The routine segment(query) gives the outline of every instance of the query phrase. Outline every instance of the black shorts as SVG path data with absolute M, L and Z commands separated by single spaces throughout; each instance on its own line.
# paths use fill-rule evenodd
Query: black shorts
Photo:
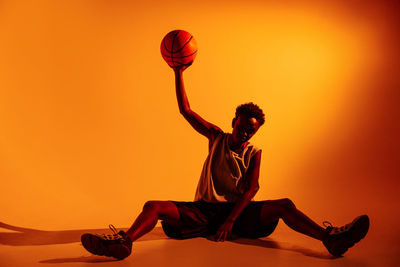
M 168 237 L 176 239 L 184 239 L 198 237 L 205 237 L 211 235 L 215 235 L 217 230 L 225 221 L 236 204 L 233 202 L 224 202 L 212 203 L 201 200 L 199 201 L 190 202 L 176 201 L 171 201 L 176 205 L 180 215 L 181 227 L 176 228 L 164 221 L 161 222 L 163 230 Z M 268 236 L 274 231 L 278 223 L 278 220 L 267 223 L 260 222 L 260 212 L 264 201 L 251 201 L 242 212 L 234 223 L 231 233 L 240 237 L 253 238 L 259 238 Z

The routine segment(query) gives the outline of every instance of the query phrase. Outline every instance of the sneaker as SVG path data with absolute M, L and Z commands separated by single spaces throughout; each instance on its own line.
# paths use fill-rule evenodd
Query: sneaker
M 131 254 L 132 242 L 123 230 L 117 232 L 116 228 L 110 224 L 109 227 L 114 233 L 113 235 L 105 234 L 94 234 L 86 233 L 81 236 L 81 242 L 86 250 L 93 254 L 98 255 L 113 257 L 120 260 L 125 258 Z
M 345 253 L 348 249 L 365 237 L 368 231 L 369 227 L 369 217 L 366 215 L 361 215 L 353 220 L 352 222 L 341 227 L 333 227 L 330 222 L 324 221 L 323 223 L 326 228 L 327 233 L 326 237 L 323 241 L 323 243 L 330 253 L 335 256 L 340 256 Z

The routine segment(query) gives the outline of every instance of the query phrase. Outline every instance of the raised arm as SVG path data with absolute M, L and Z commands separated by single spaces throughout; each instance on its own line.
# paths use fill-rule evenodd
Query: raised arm
M 217 126 L 213 124 L 208 122 L 201 117 L 195 112 L 191 110 L 187 96 L 185 91 L 183 79 L 183 70 L 187 67 L 185 66 L 181 68 L 174 68 L 175 76 L 176 94 L 179 108 L 180 112 L 184 117 L 196 131 L 210 139 L 213 138 L 214 133 L 219 132 L 223 131 Z

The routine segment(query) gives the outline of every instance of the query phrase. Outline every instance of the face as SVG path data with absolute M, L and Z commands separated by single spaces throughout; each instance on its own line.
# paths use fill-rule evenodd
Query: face
M 258 121 L 253 117 L 250 118 L 244 115 L 239 115 L 239 117 L 235 119 L 234 119 L 232 135 L 233 139 L 235 143 L 243 143 L 247 141 L 256 133 L 260 126 Z

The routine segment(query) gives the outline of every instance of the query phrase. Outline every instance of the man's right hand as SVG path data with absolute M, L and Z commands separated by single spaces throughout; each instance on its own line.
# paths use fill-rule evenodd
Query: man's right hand
M 173 68 L 175 72 L 178 71 L 182 72 L 191 65 L 192 65 L 193 61 L 191 62 L 190 62 L 187 64 L 183 64 L 179 66 L 174 67 L 170 67 Z

